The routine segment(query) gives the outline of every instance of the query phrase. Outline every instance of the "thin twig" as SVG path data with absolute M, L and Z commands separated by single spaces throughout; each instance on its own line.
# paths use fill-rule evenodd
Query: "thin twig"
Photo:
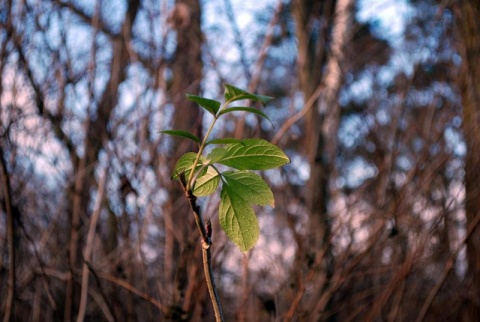
M 236 21 L 232 5 L 229 0 L 224 0 L 224 3 L 228 20 L 230 23 L 234 36 L 234 40 L 238 48 L 240 55 L 240 61 L 244 70 L 245 76 L 248 81 L 251 79 L 251 73 L 249 69 L 247 60 L 245 47 L 243 43 L 239 27 Z
M 219 296 L 217 290 L 213 277 L 213 274 L 211 262 L 211 250 L 209 245 L 202 241 L 202 247 L 203 263 L 206 281 L 213 307 L 216 319 L 217 322 L 224 321 L 222 309 Z
M 90 220 L 90 225 L 87 238 L 87 242 L 84 251 L 84 261 L 88 262 L 90 259 L 93 246 L 93 240 L 95 233 L 96 226 L 101 209 L 105 186 L 108 163 L 100 178 L 97 194 L 97 198 L 95 202 L 94 210 Z M 93 35 L 93 40 L 91 50 L 91 59 L 89 67 L 90 71 L 90 81 L 89 83 L 90 97 L 93 98 L 94 94 L 93 86 L 95 74 L 96 52 L 97 52 L 96 41 L 99 23 L 100 11 L 101 2 L 98 2 L 95 9 L 95 13 L 92 17 Z M 83 266 L 79 310 L 76 321 L 81 322 L 84 320 L 86 310 L 88 291 L 88 268 L 84 262 Z
M 186 189 L 187 182 L 183 172 L 180 176 L 180 182 L 184 190 L 189 203 L 198 229 L 201 237 L 203 262 L 205 277 L 215 316 L 217 322 L 223 322 L 224 320 L 222 309 L 219 296 L 217 290 L 213 277 L 213 274 L 211 260 L 211 247 L 212 243 L 211 240 L 212 228 L 208 218 L 206 227 L 202 221 L 201 216 L 201 210 L 195 201 L 197 200 L 191 189 Z
M 440 289 L 445 282 L 453 267 L 454 267 L 454 263 L 458 255 L 465 245 L 478 225 L 480 224 L 480 215 L 475 217 L 475 218 L 469 226 L 466 235 L 463 240 L 458 246 L 455 251 L 451 254 L 446 263 L 445 268 L 436 285 L 433 287 L 424 303 L 416 321 L 420 322 L 424 321 L 427 314 L 432 304 Z
M 302 109 L 295 114 L 286 121 L 279 130 L 273 138 L 271 142 L 272 144 L 277 145 L 283 136 L 289 129 L 291 127 L 298 121 L 307 114 L 309 110 L 313 107 L 315 102 L 320 96 L 324 87 L 323 84 L 320 84 L 315 91 L 308 100 Z
M 3 196 L 4 209 L 6 213 L 7 230 L 8 256 L 9 261 L 7 287 L 7 296 L 5 302 L 5 311 L 4 322 L 9 322 L 10 320 L 14 320 L 14 314 L 15 310 L 14 305 L 16 278 L 15 272 L 16 268 L 15 254 L 14 217 L 12 206 L 12 196 L 9 175 L 7 171 L 7 167 L 2 147 L 0 145 L 0 170 L 1 168 L 0 176 L 2 184 Z
M 393 277 L 388 287 L 384 287 L 384 291 L 379 296 L 374 299 L 372 308 L 367 316 L 366 321 L 374 321 L 381 313 L 382 309 L 390 298 L 394 291 L 398 289 L 400 284 L 405 281 L 407 277 L 411 272 L 414 260 L 417 258 L 419 250 L 418 249 L 410 254 L 398 269 L 396 273 Z
M 263 69 L 264 64 L 267 57 L 267 53 L 273 42 L 274 31 L 275 27 L 278 23 L 283 9 L 283 1 L 279 0 L 277 6 L 268 26 L 265 35 L 264 40 L 260 49 L 257 56 L 258 57 L 253 68 L 253 71 L 250 77 L 247 79 L 248 83 L 248 92 L 255 93 L 261 80 Z M 237 120 L 235 128 L 235 133 L 234 137 L 241 138 L 241 136 L 244 132 L 245 122 L 245 113 L 242 113 Z M 249 106 L 251 102 L 247 102 L 247 106 Z M 248 70 L 248 66 L 244 67 Z
M 89 265 L 90 272 L 91 272 L 101 278 L 107 280 L 124 288 L 130 292 L 140 297 L 149 302 L 159 309 L 162 313 L 166 315 L 169 311 L 167 307 L 157 300 L 146 293 L 134 287 L 134 286 L 123 280 L 106 273 L 95 271 Z
M 100 216 L 105 189 L 107 176 L 108 176 L 108 161 L 100 177 L 97 194 L 95 202 L 93 214 L 92 214 L 89 227 L 86 244 L 83 255 L 84 261 L 82 272 L 81 295 L 78 315 L 77 320 L 79 322 L 83 321 L 85 316 L 87 303 L 88 287 L 89 280 L 88 269 L 87 263 L 89 262 L 92 254 L 93 248 L 93 240 L 94 240 L 97 223 Z

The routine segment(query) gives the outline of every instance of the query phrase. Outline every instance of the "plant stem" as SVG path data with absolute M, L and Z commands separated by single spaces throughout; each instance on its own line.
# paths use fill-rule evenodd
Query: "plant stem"
M 212 131 L 217 119 L 215 115 L 214 119 L 211 124 L 206 133 L 202 142 L 199 147 L 199 150 L 192 166 L 189 177 L 187 181 L 185 189 L 188 191 L 191 189 L 192 183 L 194 177 L 194 173 L 199 160 L 206 145 L 206 142 L 211 132 Z
M 216 114 L 213 120 L 206 133 L 199 147 L 199 150 L 192 166 L 189 177 L 187 181 L 185 186 L 185 190 L 188 191 L 191 189 L 194 176 L 194 168 L 195 170 L 204 149 L 206 145 L 207 140 L 210 135 L 217 120 L 219 115 L 218 114 L 220 112 L 228 106 L 231 102 L 232 101 L 226 101 L 221 107 L 218 111 L 217 116 Z
M 204 271 L 206 281 L 214 311 L 216 322 L 222 322 L 224 321 L 222 309 L 219 296 L 216 287 L 213 276 L 211 261 L 211 246 L 212 244 L 210 236 L 207 234 L 204 223 L 202 222 L 200 209 L 196 202 L 196 198 L 193 194 L 192 189 L 192 184 L 195 177 L 194 173 L 206 144 L 209 137 L 218 118 L 218 112 L 209 127 L 199 147 L 199 150 L 192 166 L 189 176 L 187 181 L 184 175 L 180 175 L 180 181 L 185 192 L 186 196 L 189 201 L 197 227 L 201 236 L 202 242 L 202 251 Z M 232 102 L 226 101 L 218 111 L 219 112 L 224 109 Z
M 214 282 L 211 261 L 211 249 L 212 242 L 210 237 L 206 230 L 206 229 L 201 217 L 201 210 L 196 202 L 196 198 L 192 191 L 186 189 L 186 181 L 185 176 L 180 175 L 180 181 L 185 192 L 186 197 L 188 200 L 198 229 L 201 237 L 203 262 L 205 277 L 216 319 L 216 322 L 222 322 L 224 321 L 222 309 L 219 296 Z
M 218 322 L 224 321 L 222 309 L 219 297 L 213 277 L 213 274 L 211 264 L 211 253 L 210 246 L 202 241 L 202 250 L 204 271 L 208 289 L 213 307 L 216 320 Z

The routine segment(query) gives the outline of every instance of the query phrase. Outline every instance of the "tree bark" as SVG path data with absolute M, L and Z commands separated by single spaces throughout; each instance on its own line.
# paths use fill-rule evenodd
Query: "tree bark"
M 329 203 L 334 203 L 335 189 L 331 182 L 335 179 L 336 173 L 337 138 L 340 121 L 340 109 L 338 98 L 343 79 L 344 72 L 341 68 L 343 64 L 345 47 L 349 39 L 352 20 L 353 0 L 337 0 L 335 4 L 334 20 L 331 35 L 331 46 L 326 65 L 326 70 L 322 81 L 323 92 L 319 98 L 318 105 L 319 122 L 314 131 L 317 138 L 317 148 L 312 165 L 309 186 L 309 190 L 312 195 L 310 200 L 311 222 L 310 244 L 316 256 L 323 254 L 322 273 L 325 283 L 325 287 L 327 287 L 333 274 L 334 262 L 330 244 L 331 232 Z M 323 312 L 314 312 L 316 318 L 320 318 Z M 335 320 L 335 315 L 330 315 L 329 321 Z M 327 303 L 327 309 L 331 305 Z
M 293 2 L 292 11 L 296 24 L 296 36 L 298 43 L 298 48 L 297 69 L 300 88 L 303 94 L 305 103 L 313 94 L 315 89 L 319 84 L 322 78 L 322 72 L 324 64 L 324 58 L 327 54 L 326 41 L 326 23 L 314 30 L 313 29 L 315 20 L 328 19 L 328 17 L 324 17 L 319 7 L 320 2 L 308 0 L 297 0 Z M 316 132 L 319 117 L 318 112 L 314 109 L 310 109 L 305 118 L 305 145 L 310 164 L 313 162 L 316 149 Z M 335 0 L 327 0 L 322 6 L 330 7 L 334 5 Z M 317 39 L 313 38 L 313 33 L 319 34 Z
M 176 31 L 176 39 L 177 43 L 173 60 L 170 66 L 173 78 L 169 90 L 174 109 L 173 118 L 171 127 L 176 130 L 188 131 L 200 137 L 202 133 L 202 117 L 201 108 L 194 103 L 187 100 L 185 94 L 199 95 L 203 68 L 201 53 L 203 38 L 201 27 L 201 8 L 199 0 L 176 0 L 175 5 L 170 14 L 169 21 L 171 25 Z M 165 241 L 164 278 L 167 285 L 173 285 L 173 299 L 172 308 L 183 310 L 184 293 L 187 286 L 187 273 L 188 261 L 193 260 L 188 244 L 189 235 L 194 232 L 194 224 L 190 214 L 183 190 L 177 181 L 172 181 L 169 189 L 170 195 L 168 208 L 165 212 Z M 173 139 L 171 159 L 176 161 L 182 155 L 197 148 L 195 144 L 189 140 L 181 139 Z M 189 255 L 183 260 L 178 260 L 185 255 Z
M 331 231 L 328 208 L 331 197 L 330 185 L 331 177 L 334 172 L 337 142 L 337 135 L 340 114 L 337 100 L 340 87 L 343 81 L 341 67 L 343 59 L 343 53 L 351 22 L 352 1 L 346 0 L 318 2 L 305 0 L 294 1 L 293 12 L 297 25 L 296 33 L 298 41 L 298 57 L 297 65 L 301 87 L 306 102 L 314 93 L 317 87 L 321 85 L 322 91 L 313 108 L 309 110 L 305 118 L 305 144 L 310 167 L 310 176 L 307 186 L 306 202 L 310 215 L 310 229 L 308 237 L 308 251 L 311 262 L 319 264 L 319 280 L 324 281 L 324 285 L 320 287 L 320 292 L 327 285 L 333 264 L 333 257 L 329 250 L 329 242 Z M 318 30 L 311 29 L 316 25 Z M 329 23 L 332 19 L 333 24 Z
M 463 129 L 466 146 L 465 167 L 465 210 L 468 228 L 480 214 L 480 98 L 480 3 L 475 0 L 469 1 L 459 1 L 456 20 L 460 37 L 462 41 L 460 50 L 462 55 L 462 71 L 459 78 L 459 84 L 462 96 L 463 112 Z M 477 226 L 467 241 L 467 258 L 468 264 L 467 283 L 469 289 L 473 290 L 472 296 L 469 300 L 468 309 L 469 320 L 474 321 L 480 320 L 480 227 Z
M 10 320 L 14 321 L 14 307 L 16 274 L 14 235 L 14 230 L 12 206 L 10 180 L 7 170 L 3 147 L 0 145 L 0 170 L 1 186 L 0 190 L 1 194 L 1 205 L 6 215 L 6 227 L 9 261 L 7 287 L 7 296 L 5 300 L 4 313 L 4 322 L 9 322 Z M 6 37 L 2 42 L 0 52 L 0 75 L 3 75 L 5 63 L 8 56 L 7 53 L 7 44 L 8 38 Z M 4 4 L 6 13 L 8 18 L 6 25 L 6 30 L 11 30 L 12 17 L 11 15 L 12 1 L 9 1 Z M 0 81 L 0 99 L 3 94 L 3 81 Z M 0 121 L 0 126 L 3 126 L 2 121 Z M 0 260 L 0 265 L 2 264 Z
M 16 254 L 15 249 L 14 213 L 12 207 L 11 191 L 9 174 L 8 173 L 4 156 L 3 148 L 0 145 L 0 171 L 2 199 L 2 207 L 6 214 L 6 226 L 8 249 L 8 259 L 9 263 L 8 268 L 8 275 L 7 288 L 8 286 L 7 296 L 5 300 L 4 317 L 3 322 L 15 321 L 15 308 L 14 303 L 15 295 L 16 273 L 16 263 L 15 258 Z

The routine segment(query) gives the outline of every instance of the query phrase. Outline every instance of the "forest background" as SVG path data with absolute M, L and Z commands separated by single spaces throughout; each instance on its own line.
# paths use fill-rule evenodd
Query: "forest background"
M 199 237 L 179 183 L 170 179 L 177 157 L 196 148 L 186 140 L 174 139 L 158 132 L 170 128 L 189 130 L 201 136 L 210 117 L 184 96 L 188 93 L 221 100 L 225 83 L 276 98 L 262 109 L 273 122 L 240 113 L 227 114 L 214 136 L 239 138 L 260 137 L 279 145 L 292 160 L 288 166 L 262 173 L 274 191 L 275 207 L 257 208 L 261 231 L 259 243 L 244 255 L 226 238 L 217 221 L 218 194 L 200 202 L 205 217 L 213 219 L 213 267 L 226 321 L 480 321 L 480 1 L 296 0 L 262 1 L 130 0 L 126 1 L 2 0 L 0 9 L 0 316 L 3 321 L 212 321 L 213 313 L 202 271 Z

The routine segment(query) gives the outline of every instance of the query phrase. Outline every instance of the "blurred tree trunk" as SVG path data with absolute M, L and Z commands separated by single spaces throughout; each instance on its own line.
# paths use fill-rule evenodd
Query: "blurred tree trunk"
M 5 228 L 7 237 L 8 257 L 8 267 L 7 290 L 7 294 L 0 308 L 0 312 L 4 313 L 3 322 L 15 321 L 15 305 L 14 307 L 16 280 L 16 267 L 15 258 L 16 254 L 15 247 L 15 240 L 14 217 L 12 209 L 11 188 L 9 175 L 4 155 L 3 142 L 0 145 L 0 210 L 6 214 Z M 4 69 L 7 56 L 7 43 L 8 37 L 3 37 L 0 47 L 0 75 L 4 75 Z M 12 20 L 10 12 L 12 7 L 12 0 L 4 3 L 7 20 L 4 28 L 10 32 L 12 27 L 11 24 Z M 0 100 L 3 95 L 3 81 L 0 81 Z M 0 267 L 4 268 L 3 257 L 0 261 Z M 2 120 L 0 120 L 0 126 L 4 125 Z
M 467 149 L 465 163 L 465 186 L 466 190 L 465 203 L 467 226 L 471 225 L 480 214 L 480 104 L 480 11 L 480 2 L 476 0 L 458 1 L 457 20 L 459 35 L 462 41 L 462 72 L 459 80 L 462 98 L 463 110 L 463 129 Z M 469 287 L 472 291 L 469 303 L 469 321 L 480 321 L 480 226 L 477 226 L 467 242 L 467 252 Z
M 335 170 L 335 162 L 338 128 L 340 115 L 337 100 L 340 87 L 343 81 L 341 67 L 343 59 L 343 53 L 351 22 L 352 1 L 348 0 L 318 2 L 305 0 L 298 0 L 294 2 L 293 13 L 296 21 L 298 44 L 298 68 L 300 85 L 303 92 L 305 102 L 313 95 L 317 87 L 321 86 L 322 92 L 317 102 L 307 115 L 305 121 L 305 134 L 307 153 L 310 166 L 310 177 L 307 187 L 306 203 L 310 213 L 309 239 L 308 243 L 310 260 L 320 266 L 318 281 L 323 281 L 320 291 L 327 286 L 333 265 L 333 257 L 330 251 L 329 242 L 331 231 L 328 206 L 331 199 L 330 185 L 331 177 Z
M 8 267 L 7 296 L 5 301 L 3 322 L 15 321 L 15 304 L 16 272 L 16 235 L 14 225 L 14 213 L 12 205 L 12 198 L 9 174 L 7 169 L 7 165 L 5 160 L 2 146 L 0 146 L 0 201 L 1 209 L 6 215 L 6 226 L 8 249 Z M 17 221 L 20 219 L 16 217 Z
M 332 19 L 335 0 L 328 0 L 323 2 L 308 0 L 295 0 L 292 7 L 292 11 L 296 24 L 296 36 L 298 43 L 298 48 L 297 69 L 300 88 L 306 101 L 312 96 L 316 88 L 321 82 L 323 69 L 328 51 L 326 44 L 328 36 L 328 32 L 329 26 L 328 21 Z M 318 112 L 314 109 L 310 109 L 305 118 L 305 125 L 306 147 L 309 160 L 314 158 L 316 147 L 315 143 L 316 139 L 315 131 L 318 127 L 318 121 L 319 117 Z
M 177 0 L 174 8 L 169 15 L 169 22 L 176 31 L 176 49 L 170 66 L 173 77 L 170 89 L 170 95 L 174 108 L 173 121 L 171 127 L 176 130 L 189 131 L 201 138 L 202 131 L 202 116 L 201 109 L 194 103 L 187 100 L 185 94 L 199 95 L 203 66 L 201 55 L 201 49 L 203 41 L 203 35 L 201 29 L 201 8 L 199 0 Z M 189 262 L 193 260 L 195 247 L 189 243 L 198 241 L 190 238 L 190 234 L 197 231 L 192 229 L 193 220 L 181 186 L 177 181 L 171 181 L 168 211 L 165 212 L 165 244 L 164 277 L 168 285 L 173 285 L 172 318 L 180 318 L 175 314 L 191 310 L 184 305 L 186 289 L 188 284 L 197 282 L 188 278 Z M 173 139 L 171 160 L 176 161 L 183 154 L 190 151 L 196 151 L 196 146 L 192 141 L 183 139 Z
M 307 208 L 309 212 L 309 228 L 305 253 L 308 259 L 307 265 L 309 269 L 318 259 L 324 268 L 318 271 L 323 278 L 327 275 L 323 265 L 329 258 L 319 259 L 321 252 L 330 233 L 327 210 L 327 188 L 328 184 L 325 165 L 316 156 L 322 154 L 324 150 L 320 116 L 316 107 L 318 103 L 318 99 L 305 117 L 305 124 L 304 135 L 306 154 L 310 167 L 310 176 L 305 197 Z M 330 24 L 325 21 L 332 19 L 335 0 L 325 1 L 322 5 L 318 2 L 307 0 L 295 0 L 292 9 L 296 25 L 296 34 L 298 45 L 297 69 L 300 88 L 303 93 L 305 103 L 314 93 L 316 88 L 321 82 L 323 69 L 328 51 L 326 44 L 328 37 L 328 29 Z M 300 275 L 295 279 L 300 283 L 304 276 Z M 311 298 L 316 298 L 318 294 L 305 294 Z M 295 266 L 298 270 L 303 264 L 297 262 Z M 322 288 L 315 291 L 322 292 Z M 297 270 L 297 275 L 302 273 Z M 303 259 L 297 257 L 297 261 Z M 307 307 L 313 305 L 309 303 Z
M 325 20 L 332 19 L 335 0 L 330 0 L 323 3 L 309 0 L 295 0 L 292 9 L 296 24 L 296 35 L 298 43 L 298 53 L 297 66 L 300 89 L 303 93 L 305 103 L 311 97 L 321 82 L 324 64 L 328 51 L 326 44 L 328 36 L 328 24 Z M 312 250 L 320 250 L 323 246 L 323 239 L 327 238 L 329 227 L 326 219 L 327 207 L 326 182 L 322 164 L 316 160 L 317 155 L 323 153 L 323 138 L 320 133 L 321 125 L 320 116 L 316 108 L 311 108 L 305 118 L 305 147 L 311 171 L 306 198 L 307 206 L 310 211 L 310 239 L 308 247 Z

